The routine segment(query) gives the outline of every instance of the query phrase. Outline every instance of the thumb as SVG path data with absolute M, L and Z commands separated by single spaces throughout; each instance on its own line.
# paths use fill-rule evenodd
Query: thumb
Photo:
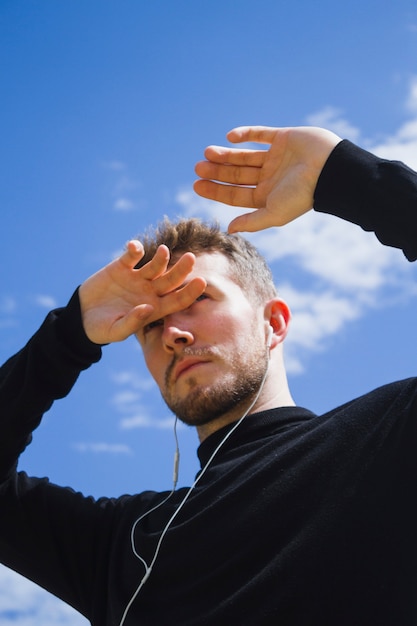
M 231 221 L 228 227 L 228 231 L 230 234 L 240 232 L 255 232 L 274 226 L 271 214 L 264 208 L 260 209 L 256 209 L 251 212 L 240 215 Z

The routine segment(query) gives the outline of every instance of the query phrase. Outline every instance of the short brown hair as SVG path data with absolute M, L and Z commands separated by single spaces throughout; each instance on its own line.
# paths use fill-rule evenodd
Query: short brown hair
M 240 235 L 223 232 L 217 222 L 204 222 L 196 218 L 181 219 L 174 223 L 166 217 L 156 228 L 148 231 L 142 236 L 137 238 L 143 243 L 146 253 L 136 267 L 140 267 L 152 259 L 159 245 L 164 244 L 169 248 L 172 257 L 176 258 L 186 252 L 191 252 L 197 255 L 204 253 L 220 252 L 230 261 L 231 277 L 250 298 L 254 298 L 261 303 L 276 296 L 277 292 L 271 271 L 264 258 L 250 242 Z

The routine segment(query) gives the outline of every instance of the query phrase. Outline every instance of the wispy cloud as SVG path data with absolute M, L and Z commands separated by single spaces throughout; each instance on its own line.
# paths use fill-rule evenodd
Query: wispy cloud
M 2 296 L 0 299 L 0 314 L 4 314 L 8 315 L 13 313 L 16 311 L 17 307 L 17 303 L 16 299 L 10 296 Z
M 129 417 L 124 419 L 122 423 L 122 428 L 132 427 L 125 424 L 133 424 L 130 420 L 130 416 L 134 415 L 137 422 L 137 426 L 144 425 L 148 425 L 149 419 L 146 414 L 146 407 L 142 411 L 141 404 L 144 391 L 147 391 L 155 385 L 150 377 L 143 378 L 137 372 L 125 370 L 118 373 L 113 373 L 111 377 L 112 381 L 116 384 L 116 391 L 113 395 L 111 402 L 118 413 Z M 140 413 L 141 419 L 137 417 Z M 141 422 L 142 418 L 143 424 Z
M 397 251 L 380 245 L 374 236 L 359 229 L 354 225 L 324 214 L 309 212 L 308 214 L 282 228 L 264 231 L 251 235 L 251 239 L 262 251 L 270 263 L 286 258 L 294 261 L 300 269 L 310 274 L 328 286 L 350 292 L 362 292 L 377 289 L 388 281 L 392 282 L 394 275 L 403 271 L 402 255 Z
M 303 372 L 305 368 L 303 357 L 309 353 L 323 351 L 326 347 L 328 338 L 342 331 L 347 324 L 360 317 L 363 313 L 363 308 L 359 302 L 332 290 L 305 290 L 286 282 L 280 289 L 280 294 L 291 306 L 293 317 L 291 323 L 291 329 L 285 346 L 286 364 L 287 370 L 292 374 L 298 374 Z
M 111 455 L 120 454 L 128 455 L 132 454 L 132 449 L 128 445 L 124 444 L 111 443 L 103 442 L 77 442 L 79 443 L 74 443 L 72 447 L 79 452 L 83 453 L 108 454 L 113 454 Z
M 115 200 L 113 207 L 116 211 L 131 211 L 135 209 L 135 204 L 128 198 L 124 197 L 120 197 Z
M 113 210 L 120 212 L 129 212 L 138 210 L 143 208 L 143 202 L 138 196 L 138 191 L 142 185 L 136 178 L 129 173 L 127 164 L 120 160 L 115 159 L 110 161 L 103 162 L 102 167 L 112 173 L 114 177 L 111 186 L 111 196 L 113 197 L 112 206 Z
M 148 408 L 153 404 L 149 402 L 150 394 L 155 393 L 159 398 L 159 392 L 156 387 L 155 383 L 151 377 L 138 373 L 138 371 L 123 370 L 117 373 L 113 373 L 111 378 L 117 389 L 112 398 L 112 403 L 118 413 L 121 414 L 120 427 L 123 430 L 127 430 L 140 428 L 167 429 L 172 429 L 174 424 L 174 417 L 169 414 L 161 417 L 153 415 Z
M 129 174 L 125 173 L 118 178 L 114 185 L 113 194 L 114 198 L 113 209 L 117 211 L 124 211 L 124 212 L 136 210 L 139 208 L 140 203 L 137 197 L 137 190 L 141 186 L 139 182 L 134 180 Z
M 383 141 L 371 145 L 370 150 L 384 158 L 402 160 L 414 169 L 417 169 L 417 75 L 411 79 L 409 93 L 405 107 L 411 115 L 410 119 L 405 122 L 393 135 L 389 136 Z
M 35 295 L 34 300 L 36 305 L 49 310 L 54 308 L 57 306 L 57 302 L 55 298 L 53 296 L 44 294 L 39 294 Z
M 410 84 L 410 91 L 408 99 L 406 105 L 409 111 L 414 114 L 417 114 L 417 76 L 415 76 L 411 79 Z
M 16 299 L 10 296 L 0 296 L 0 329 L 16 327 L 18 323 L 16 318 L 13 316 L 16 314 L 18 306 Z
M 360 129 L 349 122 L 345 116 L 345 112 L 340 109 L 331 106 L 325 107 L 321 110 L 309 115 L 306 119 L 307 124 L 326 127 L 342 137 L 366 146 L 371 151 L 384 158 L 404 160 L 411 168 L 417 169 L 417 76 L 410 77 L 408 95 L 404 104 L 404 110 L 410 115 L 410 119 L 403 123 L 394 134 L 388 135 L 382 140 L 375 141 L 371 139 L 362 137 Z
M 159 430 L 173 429 L 174 423 L 174 417 L 170 416 L 163 418 L 156 418 L 148 413 L 150 412 L 146 409 L 130 416 L 122 419 L 120 425 L 122 429 L 127 430 L 138 428 L 151 428 Z
M 67 605 L 42 589 L 7 568 L 0 566 L 0 626 L 84 626 L 89 623 L 86 619 Z
M 154 387 L 154 383 L 153 379 L 149 376 L 144 376 L 140 374 L 137 370 L 122 370 L 117 372 L 113 372 L 111 375 L 111 380 L 118 385 L 122 386 L 127 385 L 132 388 L 138 390 L 143 391 L 147 391 L 153 387 Z
M 360 140 L 360 130 L 349 122 L 344 116 L 344 111 L 338 108 L 332 106 L 328 106 L 317 112 L 310 114 L 306 119 L 307 124 L 313 126 L 317 126 L 326 128 L 347 139 L 349 139 L 354 142 Z

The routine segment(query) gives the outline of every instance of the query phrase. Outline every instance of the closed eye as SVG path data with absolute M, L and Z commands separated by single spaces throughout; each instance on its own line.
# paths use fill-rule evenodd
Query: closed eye
M 143 331 L 145 334 L 151 330 L 159 326 L 162 326 L 163 324 L 164 323 L 162 318 L 161 318 L 151 322 L 144 327 Z
M 160 327 L 158 326 L 163 326 L 164 322 L 163 318 L 162 318 L 155 320 L 146 325 L 143 330 L 144 334 L 145 334 L 155 328 Z M 209 298 L 209 296 L 205 293 L 203 293 L 195 299 L 195 302 L 199 302 Z

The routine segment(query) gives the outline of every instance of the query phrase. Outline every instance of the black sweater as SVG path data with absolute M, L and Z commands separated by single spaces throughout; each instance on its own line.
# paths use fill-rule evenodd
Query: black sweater
M 417 378 L 390 384 L 319 417 L 300 407 L 281 408 L 250 415 L 225 443 L 168 529 L 153 571 L 129 610 L 125 625 L 262 626 L 417 626 Z M 16 471 L 18 456 L 54 399 L 68 394 L 80 371 L 99 359 L 102 351 L 86 339 L 81 323 L 77 293 L 66 308 L 52 312 L 25 348 L 4 365 L 0 372 L 0 507 L 0 560 L 71 604 L 97 626 L 118 625 L 144 574 L 144 566 L 131 550 L 131 531 L 136 520 L 168 495 L 152 492 L 118 498 L 97 500 Z M 316 190 L 315 207 L 374 230 L 382 242 L 401 247 L 410 260 L 417 259 L 416 221 L 413 214 L 417 204 L 417 175 L 403 165 L 380 160 L 346 141 L 336 147 L 323 171 Z M 180 488 L 164 505 L 135 525 L 134 547 L 149 564 L 161 533 L 187 491 Z M 198 451 L 202 468 L 227 431 L 229 426 L 203 441 Z

